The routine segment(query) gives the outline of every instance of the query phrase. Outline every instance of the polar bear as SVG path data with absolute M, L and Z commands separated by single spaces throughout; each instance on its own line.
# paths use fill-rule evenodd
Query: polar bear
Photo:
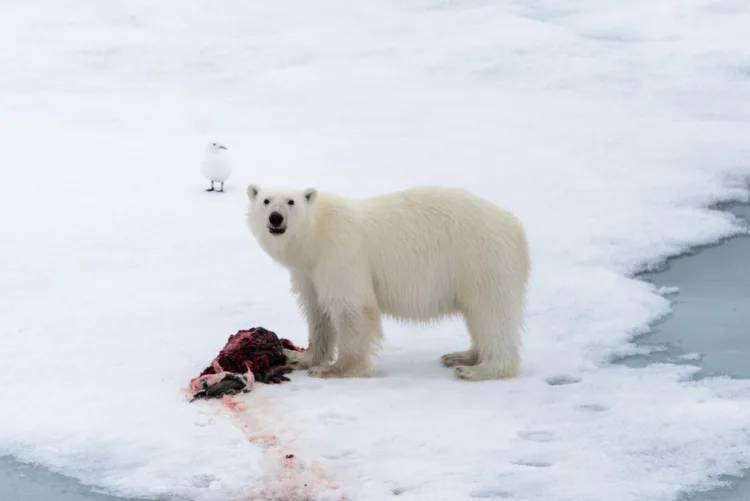
M 249 201 L 246 221 L 259 246 L 274 260 L 288 270 L 292 287 L 308 325 L 309 348 L 303 352 L 287 352 L 293 365 L 314 377 L 365 377 L 373 375 L 371 358 L 383 343 L 381 315 L 409 322 L 429 323 L 451 315 L 462 315 L 472 342 L 467 350 L 443 355 L 440 360 L 460 378 L 475 381 L 516 377 L 520 371 L 523 327 L 530 262 L 526 232 L 520 221 L 511 213 L 461 188 L 419 187 L 359 200 L 313 189 L 264 189 L 252 183 L 246 190 Z

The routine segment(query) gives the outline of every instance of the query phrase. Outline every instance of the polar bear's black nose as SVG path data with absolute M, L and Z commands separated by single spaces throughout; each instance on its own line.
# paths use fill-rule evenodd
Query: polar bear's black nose
M 269 222 L 272 227 L 277 227 L 281 226 L 284 221 L 284 218 L 280 213 L 276 212 L 272 212 L 269 217 Z

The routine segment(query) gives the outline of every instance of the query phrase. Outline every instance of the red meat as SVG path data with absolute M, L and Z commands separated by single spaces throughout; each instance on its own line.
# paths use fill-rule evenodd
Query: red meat
M 261 327 L 255 327 L 247 330 L 241 330 L 230 336 L 225 346 L 207 368 L 196 378 L 192 380 L 190 386 L 195 398 L 209 398 L 249 391 L 253 381 L 275 384 L 290 380 L 284 375 L 294 371 L 288 364 L 284 349 L 304 351 L 287 339 L 279 339 L 275 333 Z

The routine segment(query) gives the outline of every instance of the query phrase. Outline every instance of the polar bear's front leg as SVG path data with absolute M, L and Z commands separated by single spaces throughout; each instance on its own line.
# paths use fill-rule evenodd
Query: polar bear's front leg
M 289 364 L 296 369 L 306 370 L 312 367 L 325 365 L 331 360 L 335 345 L 335 334 L 330 317 L 319 305 L 317 295 L 313 283 L 309 278 L 293 274 L 292 279 L 293 291 L 297 294 L 298 302 L 307 322 L 308 328 L 308 347 L 303 353 L 292 350 L 285 350 Z
M 367 377 L 372 376 L 372 365 L 371 358 L 381 342 L 383 337 L 380 312 L 373 302 L 358 306 L 349 306 L 336 309 L 332 319 L 337 335 L 338 356 L 334 364 L 326 367 L 314 367 L 308 371 L 309 375 L 315 377 Z

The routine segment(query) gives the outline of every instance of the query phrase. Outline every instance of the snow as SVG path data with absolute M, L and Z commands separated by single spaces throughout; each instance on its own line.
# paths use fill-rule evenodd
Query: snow
M 0 364 L 0 452 L 43 465 L 109 492 L 132 496 L 175 496 L 198 501 L 267 499 L 434 500 L 501 499 L 563 501 L 642 501 L 675 499 L 680 492 L 713 487 L 750 464 L 750 382 L 721 378 L 692 381 L 693 365 L 660 364 L 638 369 L 611 364 L 613 358 L 638 351 L 631 340 L 671 309 L 664 292 L 631 276 L 693 246 L 715 242 L 741 230 L 728 214 L 705 208 L 719 200 L 746 200 L 750 161 L 750 6 L 738 0 L 635 0 L 622 5 L 591 0 L 462 1 L 436 0 L 221 2 L 50 0 L 8 0 L 0 23 L 0 159 L 2 167 L 0 226 Z M 357 197 L 428 183 L 465 186 L 516 212 L 528 226 L 534 267 L 529 301 L 524 373 L 518 379 L 480 383 L 459 382 L 438 361 L 440 354 L 464 348 L 468 339 L 458 319 L 423 328 L 387 323 L 387 347 L 377 364 L 383 376 L 366 380 L 318 380 L 296 372 L 284 386 L 259 386 L 239 400 L 247 409 L 234 412 L 217 401 L 187 403 L 183 391 L 236 330 L 261 325 L 304 346 L 307 336 L 283 271 L 264 256 L 244 225 L 245 185 L 252 183 L 338 190 Z M 205 143 L 216 140 L 228 146 L 234 170 L 223 194 L 209 193 L 199 170 Z

